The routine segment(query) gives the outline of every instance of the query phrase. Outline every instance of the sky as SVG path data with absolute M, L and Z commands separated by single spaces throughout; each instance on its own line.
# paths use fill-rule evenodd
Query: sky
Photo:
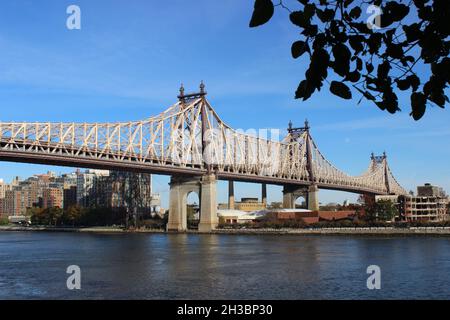
M 188 91 L 196 91 L 201 80 L 205 81 L 209 101 L 224 121 L 236 129 L 286 128 L 290 120 L 299 127 L 307 117 L 310 123 L 312 136 L 321 151 L 335 166 L 352 175 L 358 175 L 367 168 L 371 152 L 378 154 L 387 151 L 389 164 L 398 181 L 409 191 L 428 181 L 450 191 L 450 113 L 437 107 L 429 108 L 422 121 L 416 122 L 409 116 L 409 98 L 405 95 L 398 96 L 402 112 L 391 115 L 364 101 L 357 105 L 357 100 L 343 100 L 331 94 L 326 87 L 306 102 L 295 100 L 294 93 L 309 63 L 307 56 L 294 60 L 290 53 L 291 43 L 299 39 L 297 28 L 289 23 L 287 11 L 277 9 L 271 22 L 259 28 L 250 29 L 248 25 L 253 9 L 253 1 L 231 0 L 160 1 L 150 0 L 2 0 L 0 6 L 0 121 L 104 122 L 143 119 L 157 114 L 175 102 L 181 82 Z M 68 168 L 0 162 L 0 177 L 8 182 L 15 176 L 26 177 L 50 170 L 59 173 L 74 171 Z M 68 5 L 78 5 L 81 10 L 81 30 L 69 30 L 66 26 Z M 355 200 L 357 195 L 333 191 L 320 191 L 321 203 Z M 256 184 L 236 183 L 236 198 L 260 196 L 260 186 Z M 154 176 L 154 191 L 162 194 L 163 206 L 168 204 L 168 176 Z M 268 186 L 268 201 L 281 201 L 281 187 Z M 226 182 L 219 182 L 218 200 L 223 203 L 228 195 Z

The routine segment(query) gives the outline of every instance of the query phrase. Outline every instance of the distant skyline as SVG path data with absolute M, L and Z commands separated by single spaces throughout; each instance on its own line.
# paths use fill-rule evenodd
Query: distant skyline
M 357 106 L 357 99 L 345 101 L 332 95 L 326 86 L 306 102 L 294 100 L 294 92 L 309 62 L 306 56 L 294 61 L 290 55 L 290 44 L 297 39 L 298 30 L 287 22 L 287 12 L 277 9 L 273 21 L 261 28 L 249 29 L 248 24 L 253 8 L 253 1 L 153 1 L 135 0 L 131 2 L 102 0 L 42 1 L 7 0 L 0 3 L 0 48 L 2 55 L 0 62 L 0 121 L 104 122 L 142 119 L 157 114 L 176 101 L 179 86 L 183 82 L 187 91 L 196 91 L 201 80 L 205 81 L 209 101 L 225 122 L 236 129 L 286 128 L 291 119 L 295 125 L 302 125 L 306 117 L 310 122 L 312 135 L 322 153 L 338 168 L 350 174 L 358 175 L 366 169 L 372 152 L 379 154 L 387 152 L 389 164 L 398 181 L 408 190 L 415 190 L 416 186 L 429 182 L 450 191 L 450 144 L 449 111 L 430 107 L 421 121 L 415 123 L 409 115 L 408 95 L 399 94 L 399 103 L 403 111 L 395 115 L 387 114 L 364 100 Z M 76 171 L 70 168 L 0 162 L 0 177 L 8 182 L 15 176 L 27 177 L 48 171 L 60 173 Z M 66 8 L 72 4 L 79 5 L 82 13 L 82 30 L 67 30 L 66 25 Z M 355 200 L 358 195 L 321 190 L 320 199 L 322 203 Z M 236 198 L 260 196 L 260 185 L 236 183 Z M 168 200 L 168 176 L 154 176 L 154 191 L 162 194 L 164 206 Z M 268 202 L 282 200 L 281 187 L 269 186 Z M 219 203 L 227 199 L 227 184 L 219 182 Z

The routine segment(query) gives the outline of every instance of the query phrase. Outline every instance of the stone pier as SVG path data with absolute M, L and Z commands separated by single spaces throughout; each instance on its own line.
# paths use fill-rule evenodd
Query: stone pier
M 308 209 L 312 211 L 319 211 L 319 197 L 318 192 L 319 194 L 319 187 L 318 189 L 317 185 L 310 185 L 308 191 L 308 196 L 307 201 L 308 205 Z
M 209 232 L 213 230 L 217 227 L 218 223 L 217 208 L 217 184 L 215 175 L 211 174 L 212 175 L 206 175 L 202 177 L 201 184 L 200 212 L 200 221 L 198 229 L 201 232 Z
M 172 176 L 170 183 L 169 216 L 167 227 L 167 231 L 176 231 L 181 232 L 187 230 L 187 198 L 190 193 L 194 192 L 198 194 L 200 201 L 200 214 L 199 231 L 204 232 L 208 232 L 214 230 L 217 226 L 218 222 L 217 211 L 216 188 L 216 177 L 213 175 L 206 175 L 202 177 L 188 177 Z
M 283 208 L 288 209 L 294 209 L 296 200 L 300 197 L 304 197 L 306 201 L 308 209 L 312 211 L 319 211 L 318 192 L 318 188 L 316 185 L 312 185 L 308 187 L 284 186 L 283 191 Z
M 234 187 L 234 181 L 230 181 L 232 180 L 228 181 L 228 209 L 233 210 L 235 209 L 235 204 Z
M 263 208 L 267 208 L 267 184 L 262 184 L 261 195 L 262 200 Z

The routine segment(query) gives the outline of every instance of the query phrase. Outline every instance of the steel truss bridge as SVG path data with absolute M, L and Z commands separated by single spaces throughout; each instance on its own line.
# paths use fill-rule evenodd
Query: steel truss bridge
M 358 176 L 352 176 L 332 165 L 320 151 L 312 138 L 308 124 L 301 128 L 293 128 L 291 123 L 285 138 L 279 141 L 247 134 L 235 130 L 223 122 L 206 98 L 206 94 L 203 83 L 198 93 L 185 94 L 182 86 L 177 102 L 159 115 L 139 121 L 105 123 L 0 122 L 0 160 L 6 161 L 141 172 L 168 174 L 174 176 L 202 176 L 213 173 L 218 179 L 254 182 L 298 187 L 315 185 L 319 188 L 377 195 L 392 194 L 407 194 L 397 181 L 389 168 L 386 155 L 380 156 L 372 156 L 367 170 Z

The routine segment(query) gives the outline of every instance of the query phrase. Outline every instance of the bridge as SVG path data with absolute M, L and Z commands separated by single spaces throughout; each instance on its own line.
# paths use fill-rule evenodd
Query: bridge
M 372 154 L 367 170 L 359 176 L 351 176 L 331 164 L 322 154 L 312 138 L 308 122 L 302 127 L 296 128 L 290 123 L 285 137 L 280 140 L 240 132 L 227 125 L 217 114 L 206 98 L 207 94 L 203 82 L 198 93 L 185 94 L 182 86 L 176 103 L 157 116 L 138 121 L 107 123 L 0 122 L 0 161 L 5 161 L 140 172 L 171 175 L 168 230 L 186 230 L 186 203 L 189 192 L 198 192 L 200 199 L 200 231 L 209 231 L 217 225 L 216 181 L 229 180 L 229 207 L 234 208 L 234 192 L 233 181 L 262 183 L 262 199 L 266 202 L 266 184 L 283 185 L 283 204 L 285 208 L 294 208 L 296 199 L 304 195 L 310 210 L 318 210 L 318 188 L 372 195 L 403 194 L 407 193 L 396 180 L 388 165 L 386 153 L 379 157 Z

